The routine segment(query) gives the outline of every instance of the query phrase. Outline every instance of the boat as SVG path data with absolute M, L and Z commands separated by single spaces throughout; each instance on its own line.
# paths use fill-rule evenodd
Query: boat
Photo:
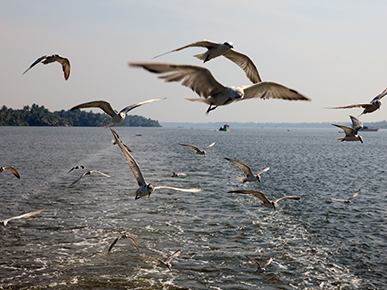
M 366 126 L 362 126 L 364 127 L 358 130 L 361 131 L 375 131 L 375 132 L 379 130 L 379 128 L 373 128 Z
M 225 126 L 219 128 L 219 131 L 230 131 L 230 128 L 228 124 L 223 125 Z

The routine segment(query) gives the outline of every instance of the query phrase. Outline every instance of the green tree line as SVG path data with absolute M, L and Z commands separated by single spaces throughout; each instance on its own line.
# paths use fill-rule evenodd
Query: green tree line
M 34 103 L 31 107 L 27 105 L 22 109 L 16 109 L 16 110 L 3 106 L 0 110 L 0 126 L 105 126 L 110 124 L 111 118 L 107 115 L 103 113 L 96 113 L 77 110 L 69 112 L 64 110 L 51 112 L 43 106 L 39 106 Z M 125 119 L 120 123 L 114 126 L 131 126 L 154 127 L 161 127 L 158 121 L 136 115 L 127 115 Z

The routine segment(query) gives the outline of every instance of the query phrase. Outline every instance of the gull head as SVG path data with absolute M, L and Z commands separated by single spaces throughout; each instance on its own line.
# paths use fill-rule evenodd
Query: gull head
M 233 43 L 231 42 L 226 42 L 222 43 L 226 46 L 228 46 L 230 48 L 234 48 L 233 45 Z
M 148 184 L 147 187 L 148 193 L 149 191 L 148 198 L 152 192 L 153 194 L 153 192 L 155 188 L 156 187 L 152 184 Z
M 261 178 L 260 175 L 256 175 L 257 179 L 259 183 L 261 182 Z

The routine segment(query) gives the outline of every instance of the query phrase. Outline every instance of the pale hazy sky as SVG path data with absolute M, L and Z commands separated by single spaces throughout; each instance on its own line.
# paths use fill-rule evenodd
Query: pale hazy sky
M 214 1 L 208 0 L 183 1 L 179 0 L 53 1 L 12 0 L 0 2 L 0 104 L 16 109 L 35 103 L 44 106 L 52 111 L 70 108 L 80 103 L 100 99 L 109 101 L 116 110 L 121 110 L 125 106 L 152 98 L 167 97 L 167 99 L 135 109 L 132 113 L 167 122 L 349 122 L 349 114 L 358 116 L 362 109 L 329 110 L 323 108 L 369 101 L 387 87 L 387 1 L 327 0 L 323 1 L 261 0 Z M 233 63 L 221 57 L 204 64 L 192 56 L 205 50 L 200 48 L 191 48 L 151 60 L 156 55 L 202 39 L 220 42 L 231 41 L 237 51 L 247 54 L 255 63 L 263 80 L 279 82 L 311 98 L 312 102 L 252 99 L 217 108 L 206 117 L 207 104 L 187 102 L 186 97 L 195 98 L 196 94 L 179 83 L 166 83 L 143 69 L 128 67 L 127 62 L 150 61 L 202 65 L 210 69 L 215 78 L 224 85 L 235 86 L 250 84 L 243 71 Z M 68 58 L 71 63 L 71 73 L 68 81 L 64 80 L 60 64 L 38 65 L 22 76 L 25 69 L 39 57 L 46 54 L 59 54 Z M 361 117 L 362 122 L 381 121 L 387 119 L 387 103 L 378 111 Z

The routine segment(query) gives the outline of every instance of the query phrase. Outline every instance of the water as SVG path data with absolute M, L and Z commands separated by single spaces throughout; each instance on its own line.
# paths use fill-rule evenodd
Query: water
M 337 129 L 237 129 L 227 132 L 170 128 L 115 128 L 122 141 L 131 148 L 147 182 L 159 185 L 187 188 L 200 187 L 204 191 L 197 193 L 156 190 L 150 197 L 137 200 L 127 194 L 138 187 L 118 147 L 111 145 L 112 133 L 106 128 L 50 128 L 0 127 L 1 166 L 15 166 L 21 175 L 20 181 L 7 171 L 0 175 L 1 189 L 0 220 L 43 208 L 42 214 L 30 218 L 12 221 L 5 227 L 0 225 L 0 289 L 11 289 L 216 289 L 385 289 L 387 284 L 386 166 L 387 132 L 361 132 L 365 142 L 339 142 L 334 138 L 341 135 Z M 253 196 L 226 193 L 238 189 L 262 190 L 271 199 L 287 195 L 300 196 L 300 201 L 281 201 L 276 212 L 260 205 L 260 201 Z M 262 183 L 241 184 L 237 178 L 243 173 L 224 156 L 249 164 L 255 172 L 269 166 L 270 170 L 262 175 Z M 135 257 L 153 257 L 163 259 L 181 248 L 182 254 L 172 261 L 172 270 L 156 267 L 155 263 L 140 261 Z M 273 261 L 265 273 L 258 273 L 245 256 L 251 256 L 263 264 L 272 256 Z M 120 240 L 108 255 L 107 250 L 115 238 L 124 233 L 134 238 L 140 247 L 140 254 L 129 240 Z M 192 149 L 177 144 L 186 143 L 204 147 L 216 141 L 205 156 L 196 155 Z M 99 175 L 86 176 L 73 187 L 68 186 L 86 170 L 98 170 L 113 176 L 109 178 Z M 362 192 L 349 204 L 332 201 L 331 197 L 346 199 L 360 188 Z M 186 178 L 171 178 L 169 170 L 187 173 Z M 67 173 L 68 169 L 82 163 L 86 168 Z

